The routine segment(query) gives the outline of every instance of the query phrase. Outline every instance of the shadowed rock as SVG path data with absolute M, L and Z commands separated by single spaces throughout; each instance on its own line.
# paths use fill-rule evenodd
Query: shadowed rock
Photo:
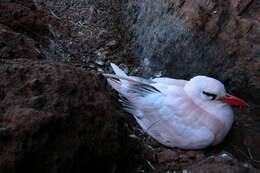
M 0 3 L 0 58 L 8 59 L 12 59 L 23 58 L 34 60 L 45 59 L 62 59 L 56 57 L 57 52 L 62 46 L 59 39 L 63 38 L 65 39 L 69 34 L 69 28 L 64 26 L 64 23 L 55 16 L 47 9 L 43 6 L 37 6 L 34 1 L 30 0 L 25 1 L 17 0 L 7 0 Z M 59 57 L 63 56 L 61 51 Z
M 190 170 L 192 173 L 209 173 L 207 172 L 214 173 L 224 172 L 227 173 L 247 173 L 245 172 L 251 173 L 255 173 L 259 172 L 259 171 L 255 169 L 250 165 L 245 163 L 243 164 L 239 162 L 234 158 L 230 155 L 226 153 L 222 153 L 215 156 L 211 156 L 196 163 L 191 166 L 187 167 L 189 173 Z
M 87 170 L 106 171 L 104 172 L 120 171 L 124 167 L 128 150 L 127 145 L 128 139 L 121 112 L 116 109 L 115 101 L 110 95 L 101 77 L 95 74 L 86 72 L 82 69 L 64 65 L 33 62 L 25 60 L 15 61 L 1 61 L 0 70 L 0 161 L 0 172 L 84 172 Z

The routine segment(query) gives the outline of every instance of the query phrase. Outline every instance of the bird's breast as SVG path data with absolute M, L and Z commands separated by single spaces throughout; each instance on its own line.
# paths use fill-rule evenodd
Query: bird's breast
M 173 121 L 169 121 L 172 123 L 177 116 L 179 123 L 184 125 L 189 128 L 187 129 L 194 130 L 198 130 L 202 128 L 205 128 L 209 130 L 214 134 L 215 138 L 213 144 L 217 144 L 223 140 L 227 133 L 230 129 L 233 121 L 233 114 L 231 109 L 227 108 L 219 108 L 219 110 L 215 111 L 204 109 L 196 104 L 191 100 L 187 98 L 183 97 L 183 98 L 180 97 L 176 99 L 176 101 L 170 106 L 171 108 L 173 113 L 172 115 Z M 170 125 L 173 127 L 174 125 L 175 124 Z

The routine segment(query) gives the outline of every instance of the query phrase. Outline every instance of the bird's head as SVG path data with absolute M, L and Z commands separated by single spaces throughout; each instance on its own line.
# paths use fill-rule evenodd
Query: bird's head
M 185 86 L 184 89 L 186 91 L 187 95 L 198 102 L 204 102 L 216 104 L 226 104 L 240 106 L 244 107 L 249 106 L 245 101 L 239 98 L 227 93 L 223 84 L 219 81 L 213 78 L 212 78 L 205 76 L 196 76 L 189 80 Z

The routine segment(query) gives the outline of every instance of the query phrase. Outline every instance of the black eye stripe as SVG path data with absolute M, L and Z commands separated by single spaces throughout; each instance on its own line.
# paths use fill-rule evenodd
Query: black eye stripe
M 210 93 L 203 91 L 203 95 L 204 94 L 209 97 L 213 97 L 210 99 L 212 100 L 216 99 L 217 95 L 215 94 Z

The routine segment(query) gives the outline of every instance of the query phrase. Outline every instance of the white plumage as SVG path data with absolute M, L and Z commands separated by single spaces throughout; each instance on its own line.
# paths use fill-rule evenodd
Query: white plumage
M 138 123 L 142 128 L 147 133 L 160 143 L 169 147 L 176 147 L 184 149 L 200 149 L 212 145 L 216 145 L 222 141 L 230 129 L 233 121 L 233 113 L 231 107 L 227 104 L 246 106 L 247 104 L 242 100 L 236 97 L 227 94 L 223 85 L 219 80 L 204 76 L 197 76 L 188 81 L 168 78 L 157 78 L 149 80 L 143 78 L 132 76 L 127 76 L 119 67 L 112 63 L 111 65 L 116 75 L 108 74 L 104 74 L 112 87 L 120 94 L 121 98 L 120 100 L 125 110 L 133 115 Z

